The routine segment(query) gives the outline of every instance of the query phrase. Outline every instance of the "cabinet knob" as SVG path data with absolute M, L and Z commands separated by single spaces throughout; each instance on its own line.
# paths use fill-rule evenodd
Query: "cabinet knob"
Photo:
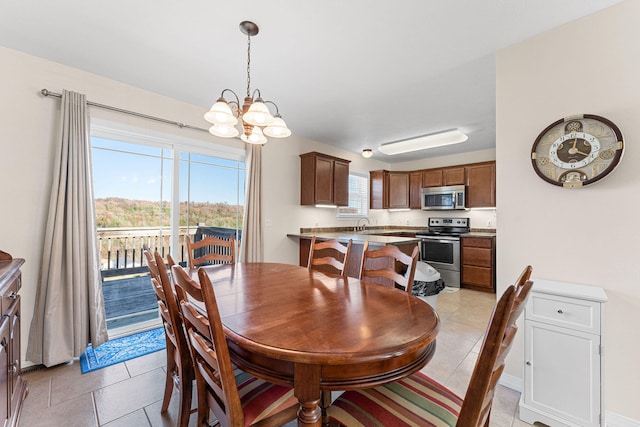
M 17 292 L 13 291 L 8 295 L 8 298 L 16 300 L 18 296 Z
M 563 310 L 562 309 L 558 309 L 557 312 L 559 314 L 563 314 Z
M 531 366 L 531 362 L 530 361 L 526 361 L 526 365 L 529 366 Z

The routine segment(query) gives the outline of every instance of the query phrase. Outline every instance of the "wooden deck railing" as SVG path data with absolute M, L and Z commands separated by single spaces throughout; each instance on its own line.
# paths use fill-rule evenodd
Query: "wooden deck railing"
M 127 228 L 101 228 L 97 230 L 101 263 L 101 269 L 103 276 L 108 276 L 129 274 L 146 270 L 146 263 L 143 253 L 143 248 L 148 247 L 153 251 L 157 251 L 164 257 L 170 253 L 178 263 L 186 263 L 188 259 L 185 237 L 189 236 L 193 241 L 198 241 L 204 236 L 212 235 L 225 236 L 236 234 L 237 230 L 217 227 L 201 226 L 197 227 L 179 227 L 179 245 L 177 253 L 170 246 L 170 230 L 166 228 L 149 227 Z M 238 230 L 236 240 L 240 241 L 241 231 Z

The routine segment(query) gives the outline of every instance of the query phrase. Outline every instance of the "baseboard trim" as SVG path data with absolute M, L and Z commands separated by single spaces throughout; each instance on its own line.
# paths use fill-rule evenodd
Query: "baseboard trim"
M 640 427 L 640 421 L 634 420 L 615 413 L 610 411 L 605 411 L 606 427 Z
M 517 391 L 521 393 L 523 392 L 523 379 L 515 376 L 503 373 L 500 378 L 499 384 L 511 389 Z

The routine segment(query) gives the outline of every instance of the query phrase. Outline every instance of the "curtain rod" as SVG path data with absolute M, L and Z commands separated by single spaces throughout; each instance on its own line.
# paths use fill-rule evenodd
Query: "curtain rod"
M 87 105 L 130 115 L 160 122 L 177 126 L 181 128 L 185 128 L 208 132 L 208 129 L 203 128 L 189 125 L 179 122 L 169 120 L 136 112 L 115 107 L 103 104 L 87 101 Z M 39 92 L 46 97 L 50 96 L 60 98 L 63 96 L 61 94 L 52 92 L 46 89 L 43 89 Z

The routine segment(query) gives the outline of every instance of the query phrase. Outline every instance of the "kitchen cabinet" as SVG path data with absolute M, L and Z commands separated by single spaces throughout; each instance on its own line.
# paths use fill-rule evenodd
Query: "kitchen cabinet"
M 393 209 L 398 209 L 409 208 L 410 186 L 410 177 L 408 172 L 389 172 L 387 176 L 388 182 L 387 190 L 389 193 L 388 197 L 389 201 L 388 208 Z
M 421 209 L 421 199 L 422 177 L 422 172 L 420 171 L 409 172 L 409 209 Z
M 377 171 L 370 171 L 370 209 L 407 209 L 411 207 L 411 203 L 419 208 L 420 202 L 421 175 L 408 172 L 396 172 L 383 170 Z
M 552 427 L 559 426 L 591 427 L 603 425 L 602 370 L 602 329 L 604 312 L 603 307 L 608 298 L 602 288 L 544 280 L 534 279 L 534 285 L 525 309 L 524 331 L 525 345 L 525 367 L 524 389 L 519 409 L 520 419 L 531 424 L 541 422 Z
M 20 268 L 25 261 L 21 259 L 12 259 L 3 255 L 9 255 L 1 251 L 0 264 L 0 311 L 2 311 L 2 320 L 0 324 L 0 397 L 0 424 L 7 426 L 13 426 L 17 425 L 21 407 L 27 393 L 27 385 L 20 375 L 21 364 L 20 339 L 20 296 L 18 292 L 21 287 L 21 275 Z
M 465 166 L 456 166 L 452 167 L 422 170 L 422 186 L 426 188 L 429 187 L 433 187 L 455 185 L 465 185 Z
M 436 187 L 443 186 L 443 180 L 442 169 L 428 169 L 422 171 L 422 185 L 424 188 L 431 187 Z
M 370 209 L 387 209 L 389 204 L 388 193 L 386 190 L 389 184 L 385 182 L 387 179 L 388 171 L 384 170 L 379 170 L 375 171 L 370 171 Z
M 484 163 L 471 164 L 465 166 L 466 172 L 466 184 L 467 188 L 466 207 L 470 208 L 483 207 L 496 207 L 496 177 L 495 162 L 482 162 Z
M 495 236 L 477 237 L 467 237 L 463 236 L 461 239 L 461 287 L 488 292 L 495 292 Z
M 387 209 L 393 206 L 408 207 L 408 194 L 409 188 L 408 175 L 405 173 L 395 173 L 385 170 L 379 170 L 375 171 L 370 171 L 370 209 Z M 391 186 L 395 189 L 391 192 Z
M 322 204 L 327 205 L 348 206 L 348 189 L 349 167 L 350 161 L 315 152 L 312 152 L 300 155 L 301 159 L 301 188 L 300 205 L 313 205 Z
M 370 209 L 385 209 L 404 208 L 421 209 L 420 188 L 457 185 L 466 185 L 466 204 L 467 208 L 496 207 L 496 176 L 495 161 L 485 162 L 413 171 L 393 171 L 379 170 L 370 172 Z

